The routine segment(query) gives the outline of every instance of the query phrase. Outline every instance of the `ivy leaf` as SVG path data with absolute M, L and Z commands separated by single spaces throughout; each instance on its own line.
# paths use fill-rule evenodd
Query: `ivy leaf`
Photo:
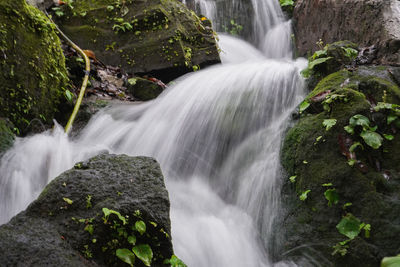
M 119 212 L 106 208 L 103 208 L 102 210 L 106 219 L 108 219 L 108 217 L 112 214 L 113 214 L 117 215 L 119 219 L 123 222 L 123 226 L 124 225 L 127 223 L 126 218 L 122 216 Z
M 136 221 L 135 226 L 136 230 L 142 235 L 146 232 L 146 224 L 142 221 Z
M 128 236 L 127 240 L 130 244 L 135 245 L 136 243 L 136 236 L 132 235 L 134 236 Z
M 353 239 L 357 236 L 358 236 L 361 230 L 360 227 L 361 223 L 360 220 L 350 213 L 349 213 L 345 216 L 344 216 L 336 227 L 340 233 L 351 239 Z
M 347 126 L 345 126 L 344 129 L 346 132 L 352 135 L 354 134 L 354 127 L 353 127 L 349 125 Z
M 135 259 L 135 255 L 128 249 L 117 249 L 116 251 L 116 255 L 119 259 L 133 267 L 134 265 Z
M 153 253 L 151 247 L 147 244 L 140 244 L 142 245 L 135 246 L 132 250 L 137 257 L 147 266 L 151 266 L 151 262 L 153 257 Z
M 305 111 L 310 105 L 311 104 L 307 101 L 303 101 L 300 105 L 299 108 L 299 112 L 301 113 Z
M 312 70 L 315 66 L 323 63 L 333 58 L 334 57 L 326 57 L 322 58 L 319 58 L 314 60 L 310 62 L 309 61 L 308 68 L 308 69 Z
M 68 88 L 66 91 L 65 89 L 65 96 L 68 101 L 68 102 L 72 102 L 74 96 L 70 90 L 69 92 Z
M 365 236 L 366 238 L 370 238 L 371 225 L 370 224 L 366 224 L 363 228 L 365 232 Z
M 329 189 L 324 192 L 325 199 L 326 198 L 328 201 L 328 206 L 332 206 L 332 204 L 336 204 L 335 205 L 339 202 L 339 195 L 336 190 L 337 189 Z
M 172 255 L 170 259 L 166 259 L 163 263 L 165 264 L 169 264 L 172 267 L 187 267 L 187 265 L 181 260 L 176 256 L 174 255 Z
M 381 135 L 377 133 L 372 131 L 367 130 L 362 132 L 361 132 L 360 136 L 363 138 L 366 143 L 366 144 L 375 149 L 378 149 L 382 144 L 383 139 Z
M 356 126 L 360 126 L 364 128 L 362 129 L 368 129 L 369 127 L 370 122 L 368 118 L 362 115 L 358 114 L 350 118 L 349 122 L 350 126 L 354 127 L 353 128 Z
M 319 50 L 315 52 L 312 56 L 312 59 L 315 60 L 315 59 L 320 57 L 323 56 L 327 56 L 327 50 L 323 49 L 325 50 Z
M 323 122 L 323 126 L 326 127 L 326 131 L 330 130 L 335 124 L 336 126 L 337 120 L 335 119 L 325 119 Z
M 390 141 L 394 139 L 394 136 L 392 135 L 387 134 L 383 134 L 383 135 L 385 138 L 386 139 Z
M 305 201 L 307 199 L 309 191 L 310 193 L 311 191 L 312 190 L 307 190 L 303 192 L 299 197 L 299 198 L 301 201 Z
M 380 267 L 396 267 L 400 266 L 400 254 L 394 257 L 384 257 L 381 263 Z
M 282 7 L 287 6 L 292 6 L 294 5 L 294 1 L 292 0 L 279 0 L 280 4 Z
M 351 59 L 356 58 L 358 54 L 358 51 L 355 49 L 348 47 L 349 48 L 342 47 L 343 51 L 344 49 L 345 55 L 345 56 Z
M 395 115 L 388 115 L 387 118 L 387 124 L 389 125 L 390 124 L 397 119 L 397 116 Z
M 291 176 L 289 179 L 291 183 L 295 183 L 296 181 L 296 177 L 298 176 Z

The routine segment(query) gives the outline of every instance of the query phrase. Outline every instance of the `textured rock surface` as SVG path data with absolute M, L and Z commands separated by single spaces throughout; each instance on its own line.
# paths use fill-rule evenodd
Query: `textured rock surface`
M 392 237 L 400 235 L 400 221 L 398 215 L 400 211 L 400 170 L 399 163 L 400 136 L 398 132 L 400 128 L 400 119 L 390 125 L 386 124 L 389 110 L 373 111 L 372 106 L 384 100 L 389 103 L 400 104 L 400 89 L 395 83 L 387 67 L 364 66 L 351 71 L 343 70 L 334 73 L 322 79 L 311 93 L 306 98 L 311 104 L 294 126 L 287 132 L 282 151 L 282 162 L 289 176 L 296 176 L 294 184 L 286 180 L 283 190 L 283 201 L 287 209 L 280 224 L 285 230 L 283 251 L 292 251 L 286 255 L 294 259 L 304 253 L 310 253 L 322 262 L 329 260 L 324 266 L 378 266 L 384 256 L 397 255 L 400 251 L 400 241 Z M 381 134 L 390 134 L 394 136 L 393 140 L 383 140 L 380 149 L 370 148 L 359 135 L 361 128 L 356 128 L 355 134 L 350 135 L 343 128 L 349 124 L 349 119 L 356 114 L 364 115 L 370 120 L 371 126 L 377 126 L 377 132 Z M 363 231 L 341 249 L 347 250 L 343 257 L 338 252 L 333 256 L 334 246 L 348 238 L 340 233 L 336 227 L 342 217 L 350 212 L 362 222 L 371 224 L 371 234 L 368 239 Z M 324 194 L 329 188 L 338 194 L 338 203 L 329 206 Z M 349 148 L 356 142 L 360 142 L 363 146 L 356 148 L 353 155 L 358 161 L 352 166 L 348 165 Z M 324 119 L 336 119 L 337 123 L 328 132 L 323 124 Z M 329 105 L 329 109 L 323 107 L 322 100 L 334 95 L 341 95 Z M 304 202 L 299 197 L 305 190 L 311 190 Z M 352 203 L 351 206 L 343 207 L 347 203 Z M 317 100 L 324 94 L 321 100 Z
M 0 227 L 0 256 L 2 266 L 119 266 L 124 265 L 115 255 L 115 249 L 125 247 L 130 248 L 126 238 L 120 236 L 110 227 L 119 223 L 118 229 L 123 225 L 114 214 L 105 223 L 102 209 L 107 208 L 117 211 L 128 220 L 127 231 L 139 220 L 143 220 L 147 227 L 146 233 L 142 235 L 137 234 L 136 244 L 146 243 L 150 245 L 154 254 L 152 266 L 161 266 L 164 259 L 173 255 L 170 237 L 169 200 L 159 165 L 154 159 L 143 157 L 132 158 L 125 155 L 118 156 L 114 155 L 102 154 L 83 163 L 79 163 L 72 169 L 63 173 L 49 184 L 37 199 L 27 209 L 16 216 L 7 224 Z M 136 266 L 142 266 L 140 260 L 136 259 Z M 92 225 L 92 234 L 88 228 L 88 225 Z M 64 198 L 71 200 L 70 204 L 66 202 Z
M 74 41 L 84 49 L 94 50 L 97 58 L 106 64 L 120 67 L 132 74 L 148 74 L 166 82 L 170 81 L 177 77 L 193 70 L 196 65 L 203 67 L 220 62 L 218 51 L 212 29 L 204 25 L 201 20 L 184 5 L 176 0 L 156 0 L 142 1 L 138 0 L 126 1 L 122 4 L 114 0 L 94 1 L 78 0 L 62 7 L 56 14 L 60 15 L 57 21 L 65 33 Z
M 65 60 L 60 47 L 60 42 L 55 32 L 54 27 L 41 11 L 26 4 L 24 0 L 5 0 L 0 2 L 0 116 L 8 118 L 23 132 L 31 120 L 36 118 L 51 123 L 60 101 L 64 98 L 63 94 L 68 81 Z
M 378 61 L 384 64 L 393 64 L 400 65 L 400 1 L 395 0 L 297 0 L 293 17 L 296 39 L 296 44 L 299 55 L 305 56 L 309 52 L 319 50 L 316 44 L 321 38 L 324 43 L 331 43 L 340 40 L 349 40 L 356 43 L 361 47 L 376 45 Z

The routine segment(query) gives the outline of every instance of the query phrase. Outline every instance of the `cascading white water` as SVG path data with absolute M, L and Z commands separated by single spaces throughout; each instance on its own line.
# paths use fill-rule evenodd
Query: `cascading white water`
M 49 181 L 78 161 L 84 160 L 105 150 L 115 153 L 152 156 L 160 162 L 171 198 L 171 210 L 172 232 L 175 253 L 190 266 L 272 266 L 269 249 L 273 232 L 272 226 L 279 207 L 280 175 L 279 150 L 283 132 L 290 113 L 303 97 L 302 80 L 298 72 L 305 65 L 302 60 L 295 62 L 288 59 L 278 60 L 268 59 L 268 53 L 262 53 L 244 41 L 228 36 L 220 35 L 223 64 L 182 77 L 154 101 L 138 105 L 123 105 L 102 111 L 95 116 L 76 138 L 69 139 L 59 127 L 45 133 L 17 140 L 12 148 L 5 154 L 0 163 L 0 224 L 6 222 L 14 215 L 25 208 L 40 192 Z M 280 46 L 288 45 L 286 38 L 279 38 Z
M 232 20 L 236 22 L 242 20 L 244 24 L 251 24 L 249 28 L 245 25 L 241 25 L 246 29 L 250 28 L 252 32 L 249 36 L 249 40 L 263 52 L 266 57 L 271 58 L 292 58 L 291 29 L 291 21 L 286 21 L 283 14 L 278 0 L 222 0 L 219 2 L 230 2 L 223 5 L 232 8 L 228 11 L 222 10 L 223 17 L 218 17 L 217 9 L 218 5 L 216 0 L 184 0 L 184 2 L 191 2 L 193 7 L 199 12 L 211 19 L 217 31 L 223 31 L 227 26 L 223 24 L 230 24 L 225 20 Z M 240 17 L 243 7 L 249 5 L 251 6 L 253 13 L 252 17 L 241 19 Z

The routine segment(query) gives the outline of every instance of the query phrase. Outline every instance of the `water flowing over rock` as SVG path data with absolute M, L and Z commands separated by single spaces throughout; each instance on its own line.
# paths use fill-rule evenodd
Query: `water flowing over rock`
M 291 29 L 291 21 L 286 22 L 278 1 L 270 0 L 224 0 L 220 1 L 210 0 L 185 0 L 184 2 L 191 8 L 213 20 L 215 30 L 222 32 L 226 32 L 243 37 L 245 39 L 261 50 L 268 58 L 292 58 Z
M 108 65 L 119 66 L 131 74 L 149 74 L 163 81 L 168 82 L 188 72 L 220 62 L 214 34 L 211 28 L 207 27 L 195 14 L 190 12 L 185 5 L 176 0 L 127 1 L 122 4 L 114 1 L 93 1 L 79 0 L 58 8 L 54 12 L 56 20 L 64 32 L 75 42 L 84 49 L 89 49 L 93 51 L 98 59 Z
M 279 152 L 282 139 L 291 112 L 304 96 L 303 81 L 299 73 L 305 66 L 305 60 L 292 61 L 290 38 L 276 38 L 277 44 L 261 42 L 279 34 L 290 37 L 290 23 L 284 21 L 277 1 L 252 1 L 256 22 L 251 28 L 251 35 L 257 37 L 252 45 L 233 36 L 220 35 L 224 63 L 186 75 L 175 81 L 154 100 L 140 105 L 127 105 L 114 107 L 97 113 L 79 135 L 73 138 L 66 136 L 59 127 L 42 134 L 16 140 L 15 144 L 3 157 L 0 163 L 1 182 L 0 187 L 0 221 L 5 222 L 28 205 L 54 177 L 73 166 L 76 161 L 83 161 L 105 150 L 117 154 L 122 153 L 134 156 L 143 155 L 157 159 L 163 170 L 171 200 L 171 217 L 173 241 L 176 254 L 190 267 L 223 266 L 235 267 L 296 266 L 293 262 L 281 261 L 281 254 L 276 254 L 276 246 L 283 240 L 277 240 L 274 224 L 279 212 L 280 203 L 281 171 Z M 288 31 L 274 30 L 283 25 Z M 263 16 L 269 21 L 262 24 Z M 118 7 L 117 13 L 124 7 Z
M 377 50 L 377 63 L 400 65 L 400 2 L 397 0 L 343 0 L 339 1 L 329 0 L 298 0 L 295 7 L 293 17 L 296 40 L 296 45 L 299 55 L 305 56 L 309 52 L 313 52 L 319 50 L 316 43 L 321 39 L 325 44 L 334 42 L 340 40 L 349 40 L 356 43 L 361 47 L 375 46 Z
M 159 165 L 154 159 L 143 157 L 134 158 L 123 155 L 118 156 L 103 154 L 78 164 L 72 169 L 63 173 L 49 184 L 37 199 L 24 211 L 16 216 L 7 224 L 0 226 L 0 257 L 2 266 L 16 266 L 20 264 L 27 266 L 43 266 L 47 265 L 72 266 L 113 266 L 123 264 L 115 255 L 116 248 L 129 248 L 129 244 L 125 238 L 118 235 L 117 229 L 111 229 L 113 220 L 118 222 L 119 227 L 124 227 L 117 217 L 113 215 L 108 218 L 109 223 L 105 223 L 106 217 L 101 209 L 106 208 L 119 212 L 128 222 L 126 228 L 128 232 L 134 223 L 141 220 L 146 226 L 146 235 L 136 234 L 136 244 L 149 244 L 153 252 L 152 266 L 163 266 L 163 261 L 170 258 L 173 253 L 170 236 L 169 203 L 168 193 L 165 188 L 163 177 Z M 137 257 L 135 266 L 144 266 Z

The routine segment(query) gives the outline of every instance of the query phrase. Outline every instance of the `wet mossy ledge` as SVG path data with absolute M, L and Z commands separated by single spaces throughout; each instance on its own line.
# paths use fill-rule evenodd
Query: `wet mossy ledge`
M 186 73 L 220 62 L 219 55 L 214 33 L 210 26 L 210 22 L 205 18 L 200 19 L 193 11 L 189 11 L 185 5 L 176 0 L 151 0 L 147 1 L 129 0 L 124 2 L 113 0 L 77 0 L 64 6 L 53 8 L 52 14 L 63 31 L 75 42 L 84 49 L 89 49 L 95 52 L 97 58 L 108 65 L 119 66 L 127 72 L 139 75 L 147 75 L 155 77 L 164 82 L 168 82 Z
M 5 0 L 0 2 L 0 117 L 8 118 L 14 125 L 17 133 L 23 134 L 30 121 L 34 119 L 39 119 L 44 122 L 51 124 L 60 103 L 64 98 L 63 94 L 68 85 L 67 71 L 65 65 L 65 59 L 54 26 L 40 10 L 26 4 L 24 0 Z
M 345 47 L 357 50 L 352 60 L 346 60 L 340 55 L 326 53 L 321 57 L 317 55 L 310 58 L 311 62 L 319 58 L 330 59 L 320 60 L 322 65 L 312 70 L 309 79 L 319 81 L 298 108 L 298 119 L 286 134 L 281 154 L 282 164 L 287 173 L 282 192 L 282 200 L 286 209 L 280 220 L 285 241 L 281 251 L 288 257 L 294 259 L 311 252 L 317 261 L 324 262 L 333 266 L 379 266 L 383 257 L 394 256 L 400 253 L 400 240 L 392 237 L 400 236 L 400 152 L 400 90 L 398 82 L 399 68 L 388 66 L 358 65 L 359 49 L 350 44 L 339 50 L 345 52 Z

